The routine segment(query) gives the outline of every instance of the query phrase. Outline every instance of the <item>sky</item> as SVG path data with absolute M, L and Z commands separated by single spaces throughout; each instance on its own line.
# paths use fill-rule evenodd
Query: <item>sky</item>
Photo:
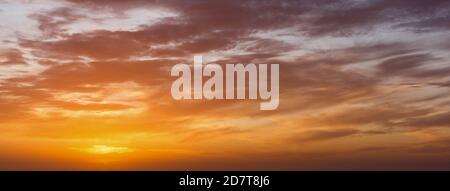
M 445 0 L 344 0 L 252 1 L 102 0 L 0 0 L 0 170 L 450 170 L 450 32 L 450 2 Z M 194 55 L 203 55 L 204 62 L 220 64 L 280 64 L 280 104 L 275 111 L 259 111 L 259 100 L 173 100 L 170 88 L 175 78 L 170 75 L 170 68 L 179 63 L 191 64 Z

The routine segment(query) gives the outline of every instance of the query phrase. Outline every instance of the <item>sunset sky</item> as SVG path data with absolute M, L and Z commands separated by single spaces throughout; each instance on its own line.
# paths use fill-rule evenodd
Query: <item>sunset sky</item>
M 96 0 L 0 0 L 0 170 L 450 170 L 450 0 L 341 0 L 256 1 Z M 202 55 L 206 63 L 229 64 L 280 64 L 280 106 L 274 111 L 260 111 L 259 100 L 173 100 L 170 89 L 175 78 L 170 75 L 171 66 L 179 63 L 192 64 L 193 55 Z

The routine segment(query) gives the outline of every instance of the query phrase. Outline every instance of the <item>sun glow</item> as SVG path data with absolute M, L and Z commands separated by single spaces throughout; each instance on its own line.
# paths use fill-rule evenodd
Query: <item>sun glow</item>
M 80 148 L 75 150 L 79 150 L 92 154 L 118 154 L 129 153 L 134 151 L 135 150 L 127 147 L 117 146 L 99 145 L 93 145 L 93 146 L 85 148 Z

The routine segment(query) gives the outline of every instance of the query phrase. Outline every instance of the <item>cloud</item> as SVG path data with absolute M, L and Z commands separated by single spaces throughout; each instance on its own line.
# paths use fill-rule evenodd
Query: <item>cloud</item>
M 403 126 L 416 127 L 424 128 L 431 127 L 450 127 L 450 112 L 443 112 L 445 113 L 433 114 L 426 116 L 420 116 L 406 120 L 407 121 L 399 123 L 397 124 Z
M 114 35 L 103 34 L 103 32 L 96 32 L 90 35 L 88 34 L 75 34 L 64 39 L 64 40 L 48 42 L 38 41 L 33 41 L 25 40 L 21 42 L 23 47 L 35 49 L 40 57 L 62 59 L 69 59 L 71 58 L 76 59 L 83 56 L 95 59 L 125 58 L 138 54 L 148 49 L 147 45 L 138 41 L 134 41 L 120 36 Z
M 403 75 L 403 76 L 419 78 L 425 78 L 429 77 L 436 78 L 446 76 L 450 73 L 450 67 L 443 67 L 438 69 L 426 68 L 427 63 L 435 62 L 441 60 L 441 58 L 437 58 L 428 53 L 425 54 L 419 54 L 405 55 L 392 58 L 386 60 L 382 62 L 378 65 L 379 75 L 396 76 Z
M 450 21 L 449 23 L 450 18 L 450 15 L 440 16 L 433 18 L 416 21 L 405 23 L 400 24 L 396 27 L 404 28 L 408 28 L 416 32 L 423 32 L 442 31 L 440 30 L 445 31 L 449 29 Z
M 0 66 L 3 65 L 12 65 L 25 64 L 26 62 L 26 61 L 21 50 L 17 49 L 10 49 L 6 50 L 0 51 Z
M 383 125 L 389 127 L 392 122 L 407 119 L 413 117 L 422 116 L 427 114 L 432 111 L 425 109 L 419 109 L 412 107 L 398 106 L 400 105 L 380 106 L 376 105 L 369 107 L 357 107 L 345 108 L 345 110 L 336 113 L 328 114 L 321 115 L 320 117 L 314 118 L 310 120 L 312 124 L 316 124 L 325 125 L 330 124 L 347 126 L 350 125 L 365 125 L 376 124 Z
M 75 9 L 68 7 L 61 7 L 47 12 L 41 13 L 34 13 L 28 16 L 33 19 L 35 19 L 39 23 L 38 28 L 45 36 L 52 37 L 54 38 L 58 35 L 62 35 L 67 30 L 62 27 L 70 24 L 75 22 L 83 18 L 86 18 L 86 16 L 76 12 Z
M 417 68 L 418 67 L 423 65 L 424 64 L 428 61 L 436 60 L 429 54 L 414 54 L 412 55 L 399 56 L 394 58 L 388 59 L 379 64 L 378 67 L 380 70 L 381 75 L 392 75 L 399 74 L 411 72 L 415 72 Z
M 431 85 L 442 87 L 450 87 L 450 81 L 446 81 L 448 82 L 434 82 L 428 84 Z
M 314 142 L 317 141 L 325 141 L 349 136 L 359 134 L 357 133 L 361 132 L 355 129 L 333 129 L 329 130 L 314 130 L 298 134 L 299 138 L 296 137 L 292 139 L 294 139 L 300 143 Z

